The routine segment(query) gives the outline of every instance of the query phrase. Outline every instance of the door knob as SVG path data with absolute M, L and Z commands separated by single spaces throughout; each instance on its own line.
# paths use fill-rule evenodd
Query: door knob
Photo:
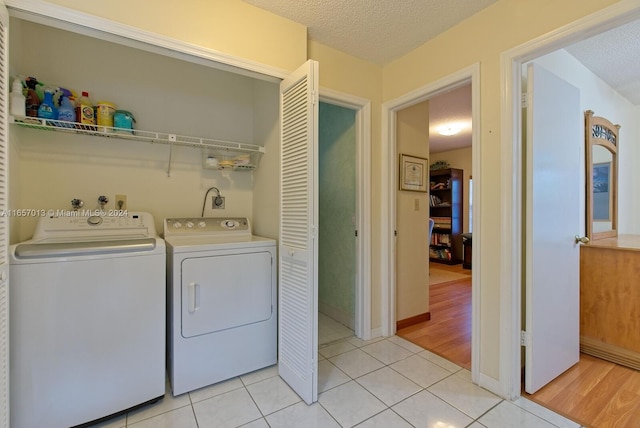
M 575 235 L 575 244 L 586 244 L 590 242 L 589 238 L 585 236 L 581 237 L 579 235 Z

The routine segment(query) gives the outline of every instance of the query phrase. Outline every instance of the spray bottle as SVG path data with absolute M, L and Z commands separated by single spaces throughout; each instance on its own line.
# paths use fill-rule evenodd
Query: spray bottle
M 75 106 L 71 98 L 66 95 L 62 97 L 60 109 L 59 107 L 58 112 L 58 121 L 64 121 L 72 123 L 67 124 L 58 123 L 58 126 L 74 128 L 76 126 L 73 124 L 76 120 Z
M 38 109 L 38 117 L 46 119 L 50 119 L 55 120 L 58 118 L 58 110 L 55 106 L 53 100 L 53 90 L 49 89 L 46 89 L 44 99 L 40 105 Z
M 32 77 L 28 77 L 25 81 L 27 86 L 26 105 L 26 116 L 34 117 L 38 117 L 38 111 L 40 104 L 40 99 L 36 91 L 37 80 Z

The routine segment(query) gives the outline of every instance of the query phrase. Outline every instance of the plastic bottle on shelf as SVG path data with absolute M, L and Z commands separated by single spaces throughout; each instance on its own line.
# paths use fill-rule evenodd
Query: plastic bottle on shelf
M 13 82 L 12 89 L 10 96 L 10 114 L 16 117 L 21 117 L 26 116 L 26 98 L 23 92 L 22 82 L 19 78 L 15 78 Z
M 114 128 L 114 115 L 116 110 L 116 106 L 112 103 L 107 101 L 99 101 L 97 105 L 97 116 L 96 121 L 98 125 L 103 126 L 110 128 Z
M 76 122 L 83 125 L 95 125 L 96 121 L 94 111 L 93 104 L 89 98 L 89 93 L 83 91 L 81 96 L 76 102 Z M 90 127 L 90 129 L 95 129 L 95 127 Z
M 53 100 L 53 91 L 50 89 L 46 89 L 44 99 L 40 105 L 38 109 L 38 117 L 48 119 L 56 120 L 58 116 L 58 110 L 55 106 Z
M 73 103 L 68 96 L 63 96 L 61 101 L 61 105 L 58 111 L 58 121 L 62 121 L 71 122 L 70 124 L 59 124 L 59 126 L 66 127 L 72 127 L 76 126 L 72 123 L 76 121 L 76 114 L 75 107 Z
M 32 77 L 28 77 L 25 82 L 27 86 L 26 105 L 26 116 L 34 117 L 38 117 L 38 111 L 40 104 L 40 99 L 36 91 L 37 80 Z

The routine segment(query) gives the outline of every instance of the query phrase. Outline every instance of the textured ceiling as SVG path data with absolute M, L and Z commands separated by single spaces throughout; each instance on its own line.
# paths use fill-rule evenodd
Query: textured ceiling
M 245 2 L 304 25 L 308 28 L 308 38 L 356 57 L 382 65 L 402 56 L 495 2 L 497 0 L 244 0 Z M 595 74 L 635 105 L 640 105 L 640 21 L 636 21 L 570 46 L 565 49 Z M 430 149 L 433 153 L 471 146 L 471 87 L 468 85 L 439 95 L 430 100 Z M 438 134 L 437 129 L 440 124 L 453 121 L 469 124 L 458 135 L 445 137 Z
M 309 38 L 328 46 L 362 59 L 379 64 L 385 64 L 405 54 L 490 5 L 497 0 L 244 0 L 245 2 L 307 26 Z
M 568 47 L 565 49 L 595 74 L 635 105 L 640 105 L 640 21 L 634 21 Z

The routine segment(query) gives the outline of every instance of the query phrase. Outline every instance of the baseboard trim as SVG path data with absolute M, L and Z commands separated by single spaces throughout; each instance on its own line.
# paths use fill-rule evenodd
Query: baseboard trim
M 429 321 L 431 318 L 430 311 L 425 313 L 421 314 L 410 317 L 402 320 L 398 320 L 396 323 L 396 330 L 398 330 L 423 322 Z
M 580 351 L 586 354 L 590 355 L 609 361 L 637 370 L 640 370 L 640 353 L 610 344 L 602 342 L 592 338 L 581 336 L 580 341 Z

